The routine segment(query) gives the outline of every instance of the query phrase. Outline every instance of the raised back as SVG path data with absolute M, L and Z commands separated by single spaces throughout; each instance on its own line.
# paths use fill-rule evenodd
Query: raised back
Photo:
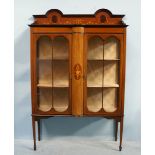
M 97 10 L 94 14 L 63 14 L 60 10 L 56 9 L 52 9 L 48 11 L 47 11 L 45 15 L 33 15 L 34 19 L 34 23 L 33 23 L 30 25 L 29 26 L 50 26 L 50 27 L 53 26 L 81 26 L 79 25 L 86 26 L 99 26 L 116 27 L 124 27 L 128 26 L 122 21 L 122 17 L 123 19 L 124 15 L 113 15 L 109 10 L 105 9 L 101 9 Z

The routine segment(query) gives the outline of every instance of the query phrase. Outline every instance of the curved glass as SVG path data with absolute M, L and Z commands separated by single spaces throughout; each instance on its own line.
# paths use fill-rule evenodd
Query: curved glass
M 45 60 L 52 60 L 52 44 L 51 44 L 52 42 L 50 38 L 46 36 L 41 36 L 38 41 L 38 70 L 39 68 L 38 74 L 39 72 L 38 79 L 38 83 L 41 84 L 52 84 L 52 70 L 51 65 L 52 67 L 52 62 L 50 61 L 42 61 Z
M 87 61 L 87 107 L 90 112 L 98 112 L 102 107 L 102 94 L 103 76 L 103 41 L 100 37 L 94 36 L 96 37 L 93 37 L 88 40 Z
M 61 37 L 55 37 L 53 41 L 53 59 L 68 59 L 69 57 L 69 44 L 68 40 L 64 37 L 63 37 L 59 36 Z
M 119 41 L 114 37 L 110 37 L 103 41 L 100 37 L 94 36 L 95 37 L 91 37 L 88 41 L 87 52 L 87 107 L 89 112 L 99 112 L 100 110 L 103 112 L 113 112 L 117 110 L 118 104 L 119 81 L 119 74 L 120 46 Z
M 50 37 L 46 36 L 41 36 L 38 41 L 37 49 L 38 51 L 37 50 L 38 78 L 37 76 L 38 81 L 37 85 L 38 89 L 37 94 L 38 92 L 38 106 L 39 110 L 46 112 L 51 110 L 52 108 L 57 112 L 63 112 L 67 110 L 69 105 L 69 44 L 68 40 L 64 37 L 56 37 L 52 40 Z
M 51 103 L 52 99 L 52 94 L 51 96 L 52 92 L 51 88 L 39 88 L 39 92 L 38 96 L 39 102 L 39 110 L 46 112 L 49 111 L 52 107 L 52 101 Z
M 88 44 L 87 57 L 88 60 L 103 60 L 103 41 L 100 37 L 96 36 L 97 37 L 92 37 L 88 40 Z
M 67 110 L 69 105 L 69 93 L 68 88 L 54 88 L 53 95 L 53 107 L 55 110 L 55 111 L 59 112 L 63 112 Z
M 69 105 L 69 44 L 68 40 L 64 37 L 60 36 L 61 37 L 55 37 L 53 41 L 53 108 L 58 112 L 63 112 L 67 110 Z
M 51 39 L 47 36 L 41 36 L 38 41 L 38 58 L 41 59 L 52 59 L 52 43 Z
M 103 93 L 103 107 L 104 111 L 109 112 L 113 112 L 117 110 L 117 105 L 118 107 L 117 103 L 118 105 L 118 93 L 117 95 L 118 91 L 117 88 L 104 88 Z
M 104 59 L 107 60 L 105 59 L 112 60 L 119 59 L 120 55 L 119 50 L 120 52 L 119 44 L 119 40 L 118 39 L 114 37 L 111 37 L 107 39 L 104 41 Z
M 38 92 L 38 106 L 39 110 L 46 112 L 50 110 L 52 107 L 52 89 L 50 88 L 52 85 L 52 42 L 50 38 L 46 36 L 41 36 L 38 41 L 37 44 L 38 49 L 37 53 L 38 52 L 37 62 L 38 66 L 38 87 L 39 85 Z
M 87 88 L 87 105 L 88 111 L 92 112 L 96 112 L 100 111 L 100 110 L 102 107 L 102 88 L 95 88 L 91 87 L 93 88 Z
M 120 49 L 119 40 L 114 37 L 110 37 L 104 41 L 104 86 L 105 88 L 103 90 L 103 107 L 104 111 L 109 112 L 113 112 L 117 110 L 118 105 L 118 101 L 119 83 L 119 65 L 120 53 Z

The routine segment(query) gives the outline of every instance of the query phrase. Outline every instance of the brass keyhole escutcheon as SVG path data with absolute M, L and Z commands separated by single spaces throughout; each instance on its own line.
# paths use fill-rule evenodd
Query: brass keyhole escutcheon
M 80 64 L 75 64 L 74 67 L 74 77 L 77 81 L 78 80 L 81 78 L 82 69 Z

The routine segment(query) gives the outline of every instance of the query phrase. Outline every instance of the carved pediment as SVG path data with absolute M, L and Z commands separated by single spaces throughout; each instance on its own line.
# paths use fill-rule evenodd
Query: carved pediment
M 110 26 L 118 26 L 123 27 L 128 26 L 122 21 L 122 17 L 123 19 L 124 15 L 116 15 L 112 14 L 109 10 L 105 9 L 101 9 L 97 10 L 94 14 L 63 14 L 60 10 L 56 9 L 52 9 L 48 11 L 47 11 L 45 15 L 33 15 L 34 19 L 34 23 L 33 23 L 29 26 L 65 26 L 65 25 L 69 26 L 78 25 L 89 26 L 93 25 Z

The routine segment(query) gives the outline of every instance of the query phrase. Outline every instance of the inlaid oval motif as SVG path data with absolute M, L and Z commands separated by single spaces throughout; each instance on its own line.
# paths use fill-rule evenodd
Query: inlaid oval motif
M 52 16 L 52 21 L 53 23 L 57 23 L 57 19 L 58 21 L 57 16 L 53 15 L 55 16 Z
M 103 15 L 101 16 L 100 17 L 100 22 L 103 23 L 106 21 L 106 17 Z
M 81 77 L 82 70 L 80 64 L 75 64 L 74 67 L 74 78 L 77 80 L 79 80 Z

